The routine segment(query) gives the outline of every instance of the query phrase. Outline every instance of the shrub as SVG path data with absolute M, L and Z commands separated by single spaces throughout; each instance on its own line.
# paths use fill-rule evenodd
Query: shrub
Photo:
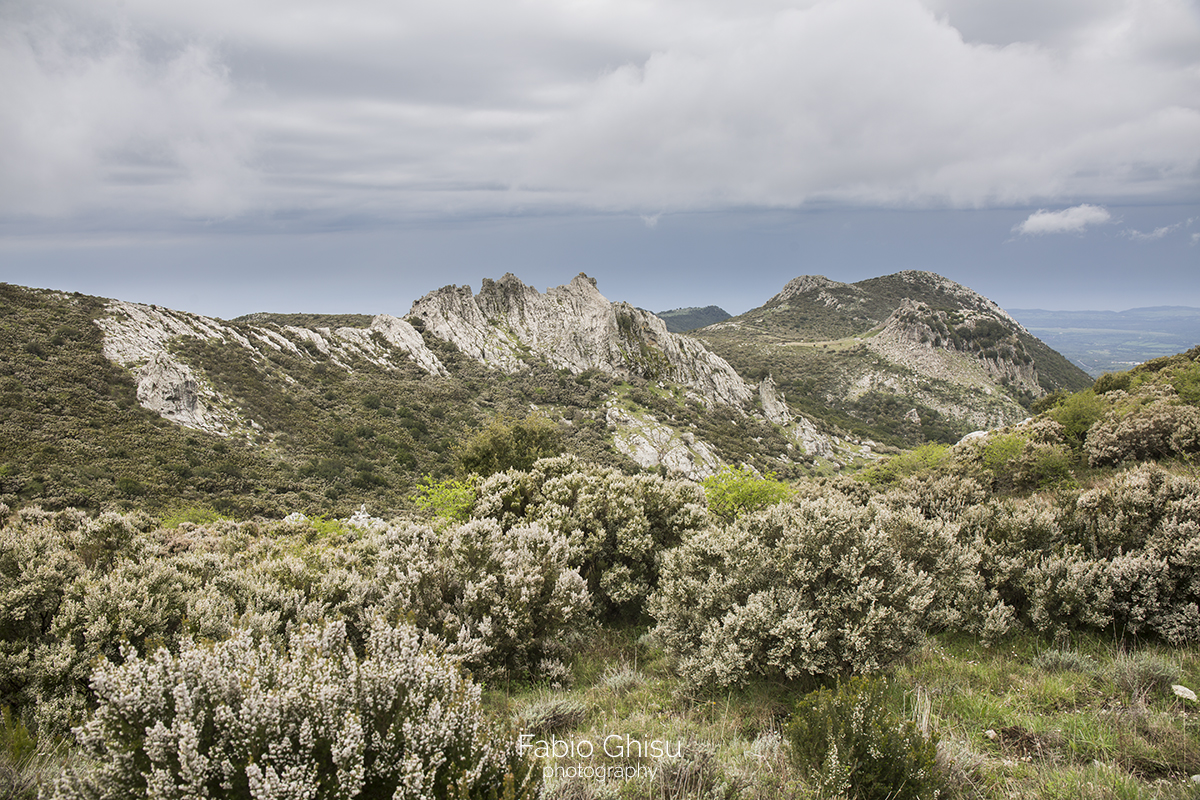
M 466 472 L 486 477 L 509 469 L 528 470 L 539 459 L 561 454 L 561 434 L 553 422 L 545 415 L 534 413 L 522 420 L 496 420 L 467 440 L 458 453 L 459 466 Z
M 725 522 L 730 522 L 746 513 L 759 510 L 783 501 L 790 495 L 790 489 L 786 484 L 775 479 L 773 472 L 760 476 L 752 468 L 742 465 L 738 467 L 728 466 L 702 481 L 709 512 Z
M 443 520 L 455 522 L 465 522 L 470 518 L 476 497 L 477 475 L 471 475 L 464 479 L 449 478 L 437 482 L 430 475 L 426 474 L 418 487 L 417 507 Z
M 535 522 L 572 541 L 571 566 L 579 568 L 603 618 L 634 617 L 642 612 L 645 599 L 658 582 L 660 552 L 677 545 L 685 533 L 699 528 L 704 518 L 702 490 L 693 483 L 647 475 L 627 476 L 611 469 L 586 464 L 570 456 L 538 461 L 529 472 L 512 471 L 492 476 L 482 485 L 475 512 L 478 517 L 496 519 L 504 529 Z
M 1131 460 L 1141 460 L 1191 454 L 1200 451 L 1200 409 L 1165 398 L 1161 398 L 1131 411 L 1119 406 L 1110 411 L 1106 417 L 1094 425 L 1088 436 L 1085 448 L 1091 465 L 1100 466 Z
M 665 556 L 659 589 L 651 599 L 651 614 L 658 621 L 653 633 L 677 662 L 677 671 L 699 684 L 727 685 L 746 681 L 751 675 L 778 675 L 790 679 L 808 675 L 876 672 L 908 652 L 917 641 L 923 617 L 934 596 L 931 579 L 906 561 L 887 533 L 874 525 L 867 510 L 835 497 L 802 500 L 791 506 L 776 506 L 741 519 L 728 529 L 708 529 L 696 534 Z
M 1049 416 L 1061 425 L 1066 439 L 1077 450 L 1083 446 L 1089 430 L 1102 415 L 1104 410 L 1104 402 L 1092 388 L 1067 396 L 1053 409 L 1049 412 Z
M 92 682 L 100 703 L 93 717 L 77 731 L 80 744 L 98 761 L 94 769 L 80 773 L 69 771 L 55 783 L 52 797 L 194 797 L 425 798 L 496 797 L 536 797 L 537 773 L 518 755 L 515 742 L 501 740 L 485 726 L 479 687 L 463 676 L 455 663 L 426 643 L 415 628 L 374 619 L 361 660 L 348 645 L 343 623 L 298 627 L 282 651 L 268 640 L 257 643 L 244 631 L 215 646 L 187 641 L 177 657 L 163 648 L 143 658 L 131 650 L 122 666 L 100 663 Z
M 856 800 L 922 800 L 938 796 L 942 778 L 937 768 L 937 737 L 924 735 L 912 721 L 899 718 L 890 709 L 887 702 L 887 685 L 882 679 L 853 677 L 834 688 L 824 688 L 806 695 L 798 704 L 788 730 L 795 761 L 811 775 L 820 797 L 845 797 Z
M 565 665 L 573 637 L 588 629 L 591 601 L 584 579 L 570 565 L 575 549 L 565 536 L 537 524 L 517 526 L 505 531 L 493 520 L 477 520 L 435 534 L 431 529 L 412 526 L 391 529 L 379 554 L 373 584 L 387 589 L 382 607 L 410 614 L 416 626 L 443 637 L 473 671 L 488 678 L 531 678 L 562 682 L 570 675 Z

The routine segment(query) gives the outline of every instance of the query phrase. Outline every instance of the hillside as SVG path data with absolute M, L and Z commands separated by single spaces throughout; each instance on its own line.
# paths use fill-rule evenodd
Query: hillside
M 555 449 L 633 472 L 644 467 L 700 478 L 727 463 L 745 462 L 783 474 L 802 474 L 841 450 L 858 452 L 859 444 L 834 439 L 773 406 L 769 386 L 764 389 L 774 422 L 762 415 L 763 394 L 695 340 L 673 336 L 654 315 L 603 298 L 587 278 L 544 296 L 508 276 L 474 297 L 464 287 L 439 290 L 417 302 L 409 321 L 390 316 L 255 315 L 229 322 L 154 306 L 6 285 L 0 287 L 0 364 L 0 502 L 15 506 L 170 509 L 203 506 L 232 514 L 347 513 L 366 502 L 373 509 L 404 507 L 424 474 L 449 475 L 459 469 L 463 448 L 495 424 L 512 424 L 532 416 L 553 428 Z M 508 317 L 495 304 L 504 296 L 514 304 Z M 486 303 L 493 326 L 483 317 L 477 303 Z M 470 325 L 458 314 L 473 309 Z M 559 302 L 576 304 L 562 315 Z
M 655 312 L 657 316 L 665 322 L 669 331 L 675 333 L 686 333 L 728 319 L 731 315 L 717 306 L 711 305 L 706 307 L 691 307 L 675 309 L 669 311 Z
M 549 432 L 546 447 L 630 471 L 649 469 L 697 480 L 737 462 L 787 478 L 839 470 L 877 458 L 877 446 L 953 440 L 970 430 L 1007 424 L 1026 415 L 1024 404 L 1052 389 L 1085 385 L 1088 379 L 1018 326 L 987 300 L 936 275 L 905 273 L 852 285 L 802 277 L 759 309 L 707 328 L 697 338 L 670 333 L 660 317 L 601 295 L 594 280 L 583 275 L 542 293 L 511 275 L 485 281 L 477 295 L 468 287 L 444 286 L 415 301 L 405 318 L 388 315 L 253 314 L 229 322 L 154 306 L 4 285 L 4 394 L 0 396 L 0 503 L 97 508 L 205 505 L 236 514 L 345 513 L 363 504 L 395 508 L 411 501 L 422 475 L 444 476 L 463 470 L 463 453 L 476 438 L 529 419 Z
M 1010 313 L 1029 330 L 1093 377 L 1097 377 L 1105 372 L 1118 372 L 1149 360 L 1182 352 L 1200 343 L 1200 308 L 1164 306 L 1132 309 L 1120 312 L 1106 311 L 1051 311 L 1036 309 L 1010 309 Z
M 953 441 L 969 431 L 997 427 L 1023 418 L 1031 401 L 1057 389 L 1076 390 L 1091 383 L 1087 375 L 1030 333 L 994 303 L 967 288 L 931 273 L 908 271 L 850 284 L 835 282 L 818 275 L 794 279 L 762 306 L 694 333 L 751 381 L 771 376 L 790 404 L 831 426 L 837 426 L 855 435 L 903 447 L 926 441 Z

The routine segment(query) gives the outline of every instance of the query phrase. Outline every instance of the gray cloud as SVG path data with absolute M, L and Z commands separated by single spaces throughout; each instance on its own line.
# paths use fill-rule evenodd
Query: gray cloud
M 794 207 L 808 204 L 965 207 L 1123 198 L 1196 198 L 1200 172 L 1200 21 L 1188 0 L 1045 0 L 982 4 L 972 0 L 834 0 L 819 2 L 667 0 L 566 4 L 556 0 L 454 0 L 428 5 L 359 0 L 333 4 L 311 0 L 214 0 L 201 4 L 129 0 L 45 0 L 0 10 L 0 70 L 15 88 L 0 108 L 0 210 L 8 214 L 66 215 L 99 209 L 215 217 L 292 214 L 387 220 L 428 214 L 517 213 L 578 208 L 631 211 L 640 214 L 747 206 Z

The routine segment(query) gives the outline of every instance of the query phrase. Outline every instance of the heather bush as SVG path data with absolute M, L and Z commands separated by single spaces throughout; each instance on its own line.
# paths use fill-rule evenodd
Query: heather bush
M 1115 477 L 1111 482 L 1079 495 L 1065 520 L 1069 536 L 1105 564 L 1104 582 L 1110 587 L 1113 622 L 1121 631 L 1132 634 L 1150 632 L 1176 644 L 1200 640 L 1200 482 L 1193 477 L 1171 474 L 1156 465 L 1146 463 Z
M 801 768 L 807 770 L 819 797 L 843 797 L 855 800 L 927 800 L 938 796 L 942 781 L 937 765 L 937 736 L 923 734 L 913 721 L 899 717 L 890 709 L 887 684 L 880 678 L 853 677 L 833 688 L 824 688 L 808 694 L 798 703 L 787 731 L 792 745 L 793 758 Z
M 886 531 L 875 525 L 868 510 L 833 495 L 774 507 L 740 519 L 728 529 L 709 528 L 695 534 L 665 556 L 659 588 L 651 599 L 650 610 L 657 623 L 653 634 L 676 660 L 678 671 L 698 684 L 728 685 L 743 682 L 753 675 L 777 675 L 790 679 L 805 675 L 877 672 L 903 655 L 916 643 L 924 616 L 934 597 L 931 578 L 915 569 L 903 556 Z
M 568 565 L 573 561 L 573 547 L 566 537 L 537 524 L 516 526 L 506 531 L 493 520 L 476 520 L 435 534 L 427 528 L 411 526 L 390 529 L 380 550 L 373 583 L 388 588 L 383 607 L 408 612 L 419 627 L 443 637 L 472 670 L 484 676 L 563 681 L 568 675 L 565 662 L 573 638 L 588 629 L 592 601 L 583 578 Z
M 474 515 L 498 521 L 504 530 L 533 521 L 570 539 L 572 564 L 583 576 L 603 618 L 638 615 L 658 579 L 660 554 L 680 541 L 684 533 L 700 528 L 704 519 L 704 497 L 701 489 L 693 483 L 647 475 L 624 475 L 614 470 L 588 465 L 572 457 L 539 460 L 528 472 L 510 471 L 492 476 L 482 486 Z
M 1174 397 L 1161 397 L 1145 405 L 1130 409 L 1128 403 L 1117 402 L 1106 416 L 1092 427 L 1087 438 L 1085 449 L 1091 466 L 1100 466 L 1127 461 L 1190 455 L 1200 451 L 1200 410 L 1194 406 L 1182 404 Z
M 350 647 L 343 622 L 297 626 L 283 649 L 270 639 L 259 641 L 243 630 L 222 643 L 206 644 L 185 639 L 177 656 L 163 647 L 144 657 L 127 649 L 123 665 L 100 662 L 92 680 L 99 707 L 77 732 L 80 744 L 93 756 L 96 765 L 88 771 L 68 771 L 55 782 L 51 798 L 123 797 L 414 798 L 535 797 L 539 791 L 537 772 L 518 754 L 515 741 L 488 730 L 481 708 L 479 687 L 463 676 L 458 666 L 411 625 L 392 626 L 379 617 L 373 618 L 361 657 Z

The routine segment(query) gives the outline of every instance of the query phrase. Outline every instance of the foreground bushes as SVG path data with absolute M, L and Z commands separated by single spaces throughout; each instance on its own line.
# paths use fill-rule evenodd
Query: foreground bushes
M 67 773 L 56 781 L 51 797 L 75 800 L 94 797 L 417 798 L 536 797 L 539 786 L 536 771 L 518 755 L 514 736 L 503 741 L 484 725 L 478 685 L 463 677 L 455 663 L 423 642 L 419 631 L 406 623 L 394 628 L 379 617 L 372 619 L 361 660 L 350 647 L 343 622 L 298 626 L 282 649 L 243 630 L 216 645 L 185 640 L 178 656 L 163 648 L 145 657 L 127 651 L 124 665 L 101 662 L 92 681 L 100 705 L 79 733 L 79 741 L 98 764 L 92 771 Z
M 819 797 L 845 797 L 854 800 L 921 800 L 938 796 L 941 778 L 937 765 L 937 738 L 925 736 L 913 721 L 899 718 L 890 709 L 886 699 L 887 685 L 880 679 L 854 677 L 831 688 L 811 692 L 799 702 L 788 730 L 794 760 L 807 771 Z
M 659 623 L 653 633 L 678 660 L 678 671 L 700 684 L 726 685 L 743 682 L 752 675 L 778 675 L 789 679 L 806 675 L 877 671 L 908 651 L 918 638 L 924 613 L 934 598 L 931 578 L 915 569 L 866 510 L 833 496 L 773 508 L 744 518 L 727 529 L 710 529 L 694 536 L 665 557 L 659 590 L 651 600 L 651 613 Z
M 575 560 L 567 538 L 538 525 L 522 525 L 504 532 L 494 520 L 475 521 L 440 531 L 403 523 L 366 530 L 331 524 L 277 523 L 261 529 L 258 523 L 219 522 L 203 527 L 187 524 L 171 530 L 142 530 L 134 526 L 106 556 L 92 558 L 95 522 L 72 512 L 50 514 L 31 509 L 0 529 L 0 698 L 43 734 L 60 735 L 79 722 L 94 699 L 88 684 L 96 663 L 123 663 L 122 644 L 146 653 L 164 644 L 175 652 L 188 637 L 222 640 L 245 628 L 261 638 L 279 640 L 295 625 L 341 619 L 350 642 L 362 649 L 374 614 L 404 615 L 420 628 L 447 641 L 448 652 L 480 677 L 563 680 L 570 644 L 590 623 L 590 598 L 581 575 L 568 565 Z M 132 525 L 137 519 L 111 515 Z
M 541 459 L 528 472 L 509 471 L 492 476 L 482 486 L 474 515 L 496 520 L 505 530 L 534 522 L 570 538 L 573 562 L 585 579 L 602 618 L 638 617 L 649 594 L 658 581 L 660 555 L 680 542 L 684 535 L 701 527 L 705 521 L 703 491 L 693 483 L 647 475 L 627 475 L 568 457 Z

